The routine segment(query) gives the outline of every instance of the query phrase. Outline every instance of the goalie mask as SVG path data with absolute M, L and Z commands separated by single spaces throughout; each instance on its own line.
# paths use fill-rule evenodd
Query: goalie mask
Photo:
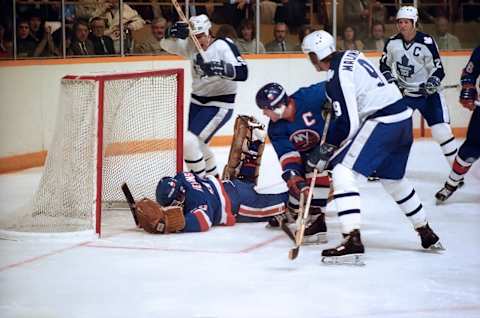
M 271 110 L 281 117 L 288 103 L 288 96 L 285 89 L 281 85 L 277 83 L 268 83 L 259 90 L 256 95 L 256 103 L 259 108 L 263 110 Z
M 159 204 L 164 207 L 169 206 L 175 206 L 182 205 L 184 201 L 185 197 L 184 192 L 180 185 L 178 184 L 177 180 L 171 177 L 165 177 L 160 180 L 157 186 L 156 191 L 156 199 Z

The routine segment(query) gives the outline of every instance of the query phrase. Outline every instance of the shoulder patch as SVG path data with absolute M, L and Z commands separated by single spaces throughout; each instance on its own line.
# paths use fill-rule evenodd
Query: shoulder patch
M 431 37 L 427 36 L 426 35 L 423 39 L 425 44 L 431 44 L 433 43 L 433 39 Z

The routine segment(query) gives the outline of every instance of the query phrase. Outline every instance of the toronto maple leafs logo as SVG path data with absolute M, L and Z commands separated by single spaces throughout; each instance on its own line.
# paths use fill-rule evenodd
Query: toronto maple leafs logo
M 414 66 L 409 64 L 409 60 L 407 56 L 405 55 L 403 55 L 401 59 L 401 63 L 398 62 L 396 63 L 397 67 L 397 72 L 401 77 L 406 78 L 411 77 L 414 73 Z

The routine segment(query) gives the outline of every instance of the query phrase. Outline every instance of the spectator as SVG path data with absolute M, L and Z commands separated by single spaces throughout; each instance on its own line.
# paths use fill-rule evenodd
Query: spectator
M 296 51 L 302 51 L 301 46 L 302 43 L 304 38 L 309 34 L 314 31 L 315 31 L 313 27 L 310 25 L 304 25 L 300 27 L 298 34 L 299 43 L 296 45 L 295 50 Z
M 344 1 L 344 5 L 343 9 L 344 15 L 344 25 L 354 25 L 357 31 L 357 39 L 365 40 L 368 36 L 369 30 L 369 23 L 371 19 L 374 22 L 385 23 L 387 12 L 385 7 L 381 2 L 372 0 L 350 0 L 348 1 Z
M 34 52 L 34 56 L 37 57 L 45 57 L 60 56 L 61 54 L 60 50 L 56 47 L 52 36 L 52 30 L 51 26 L 46 26 L 43 28 L 44 32 L 43 35 L 41 39 L 37 45 Z
M 343 35 L 343 40 L 338 41 L 337 46 L 338 50 L 358 50 L 360 51 L 364 49 L 364 45 L 361 41 L 356 39 L 356 33 L 355 29 L 351 26 L 347 26 L 344 28 Z
M 16 46 L 17 53 L 17 57 L 33 57 L 36 46 L 36 42 L 33 39 L 30 34 L 30 23 L 26 20 L 21 20 L 17 26 L 17 48 Z
M 95 54 L 94 44 L 88 38 L 89 33 L 88 24 L 85 20 L 78 20 L 73 27 L 73 38 L 69 47 L 68 55 L 84 56 L 93 55 Z
M 287 25 L 283 22 L 275 23 L 274 30 L 274 40 L 266 44 L 265 47 L 267 52 L 290 52 L 295 50 L 295 46 L 286 40 L 288 29 Z
M 224 14 L 226 19 L 225 22 L 230 24 L 236 29 L 238 29 L 241 21 L 249 17 L 249 16 L 253 16 L 253 12 L 250 5 L 251 0 L 226 0 L 226 3 L 224 7 Z
M 449 22 L 447 18 L 443 16 L 439 16 L 435 21 L 436 32 L 433 36 L 440 50 L 461 50 L 461 45 L 459 39 L 454 35 L 448 32 L 449 26 Z
M 105 32 L 105 35 L 111 37 L 114 42 L 114 47 L 116 52 L 120 52 L 120 26 L 119 5 L 118 0 L 105 0 L 104 4 L 99 5 L 92 16 L 105 18 L 107 22 L 108 28 Z M 125 38 L 124 46 L 128 52 L 131 45 L 131 32 L 140 29 L 144 26 L 145 22 L 137 12 L 128 5 L 124 3 L 122 9 L 122 22 L 124 26 Z
M 387 39 L 385 36 L 385 28 L 384 24 L 377 22 L 372 25 L 371 33 L 371 37 L 368 38 L 365 42 L 365 49 L 370 50 L 383 51 L 384 46 Z
M 29 17 L 30 35 L 33 40 L 37 43 L 39 43 L 43 37 L 44 33 L 43 26 L 42 16 L 39 10 L 32 10 L 30 13 Z
M 138 53 L 149 54 L 162 54 L 168 53 L 160 47 L 160 40 L 164 38 L 167 27 L 167 21 L 164 17 L 160 17 L 154 19 L 151 24 L 151 36 L 143 42 L 138 45 L 137 51 Z
M 0 59 L 7 59 L 12 57 L 12 50 L 13 46 L 12 41 L 9 40 L 6 34 L 6 29 L 4 25 L 0 23 Z
M 239 27 L 240 32 L 240 36 L 236 42 L 239 49 L 241 53 L 257 53 L 257 44 L 255 31 L 255 27 L 254 23 L 250 20 L 243 20 Z M 265 53 L 266 51 L 264 45 L 259 40 L 258 45 L 258 53 Z
M 281 22 L 285 22 L 291 31 L 296 31 L 302 25 L 306 23 L 305 15 L 306 11 L 306 0 L 281 0 L 282 6 L 278 6 L 275 15 L 275 19 L 274 17 L 276 23 Z
M 105 19 L 98 17 L 94 17 L 90 22 L 91 29 L 91 33 L 89 34 L 89 38 L 93 44 L 94 48 L 95 55 L 114 55 L 115 53 L 113 44 L 113 40 L 109 37 L 105 36 L 104 33 L 106 29 L 106 23 Z

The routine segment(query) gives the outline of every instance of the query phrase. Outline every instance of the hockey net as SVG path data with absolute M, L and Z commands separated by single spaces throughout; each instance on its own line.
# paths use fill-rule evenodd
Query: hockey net
M 93 230 L 100 235 L 102 222 L 102 214 L 108 207 L 125 200 L 120 186 L 126 181 L 135 197 L 155 198 L 156 184 L 162 176 L 171 175 L 182 169 L 183 117 L 183 89 L 184 75 L 181 69 L 159 71 L 85 76 L 67 76 L 62 79 L 59 107 L 52 144 L 49 149 L 43 175 L 31 205 L 1 224 L 4 230 L 23 232 L 42 232 L 47 233 L 85 231 Z

